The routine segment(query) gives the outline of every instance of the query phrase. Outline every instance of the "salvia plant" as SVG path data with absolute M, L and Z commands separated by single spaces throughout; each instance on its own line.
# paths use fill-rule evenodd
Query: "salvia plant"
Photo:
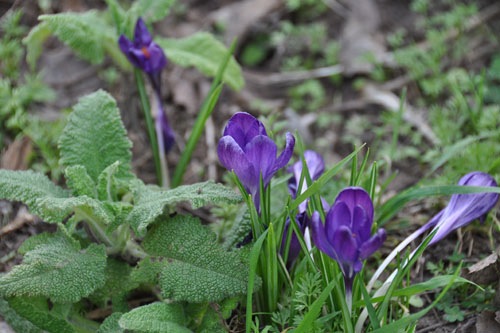
M 407 285 L 409 271 L 428 246 L 432 247 L 453 231 L 479 218 L 482 222 L 498 201 L 500 189 L 492 175 L 476 171 L 466 174 L 453 186 L 417 187 L 401 192 L 380 205 L 376 162 L 368 169 L 368 152 L 359 164 L 360 147 L 333 166 L 328 167 L 319 152 L 305 149 L 298 136 L 286 132 L 282 147 L 262 121 L 245 112 L 237 112 L 228 121 L 219 140 L 217 151 L 221 165 L 229 171 L 239 194 L 232 188 L 212 181 L 183 185 L 182 177 L 208 117 L 214 109 L 224 81 L 237 89 L 241 73 L 230 52 L 205 34 L 178 41 L 164 39 L 154 40 L 147 24 L 160 20 L 168 11 L 171 1 L 137 1 L 126 10 L 115 1 L 107 0 L 108 11 L 45 15 L 27 38 L 30 62 L 35 59 L 41 43 L 48 35 L 55 34 L 85 59 L 98 64 L 106 53 L 125 69 L 133 65 L 161 186 L 146 184 L 132 172 L 131 146 L 114 98 L 103 89 L 81 98 L 74 108 L 58 141 L 60 164 L 64 170 L 65 186 L 56 185 L 43 174 L 32 171 L 0 170 L 0 198 L 25 203 L 31 212 L 57 229 L 30 237 L 19 248 L 23 261 L 0 277 L 0 315 L 18 332 L 227 332 L 231 316 L 244 323 L 246 332 L 387 332 L 414 331 L 418 319 L 430 311 L 453 284 L 470 282 L 458 276 L 460 265 L 454 274 L 438 276 L 422 283 Z M 175 144 L 175 132 L 161 103 L 161 73 L 169 60 L 180 59 L 182 54 L 188 64 L 207 69 L 215 78 L 170 183 L 164 157 Z M 444 209 L 400 243 L 378 266 L 373 265 L 388 234 L 384 226 L 408 201 L 439 194 L 452 196 Z M 193 209 L 217 205 L 224 207 L 239 205 L 244 209 L 234 220 L 231 241 L 223 244 L 204 222 L 178 205 L 188 203 Z M 440 292 L 433 303 L 415 313 L 408 313 L 411 296 L 439 288 Z M 204 58 L 215 44 L 222 55 L 215 64 Z M 323 193 L 329 182 L 339 182 L 335 200 L 327 201 L 332 193 Z M 143 74 L 153 89 L 153 108 L 144 89 Z M 350 169 L 350 180 L 347 184 L 333 176 Z M 420 242 L 413 250 L 405 249 L 419 238 Z

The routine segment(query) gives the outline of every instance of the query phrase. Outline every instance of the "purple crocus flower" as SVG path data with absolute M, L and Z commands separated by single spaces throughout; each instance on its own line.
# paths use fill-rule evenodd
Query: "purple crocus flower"
M 439 241 L 455 230 L 464 226 L 479 218 L 483 223 L 488 212 L 494 207 L 498 200 L 499 194 L 489 193 L 454 194 L 451 197 L 449 204 L 439 213 L 435 216 L 425 225 L 421 228 L 429 229 L 431 227 L 438 230 L 429 243 L 431 245 Z M 476 171 L 465 175 L 459 180 L 458 185 L 467 186 L 496 187 L 497 183 L 492 176 L 486 173 Z
M 148 30 L 144 21 L 140 17 L 136 23 L 133 42 L 124 35 L 120 36 L 118 42 L 121 50 L 132 64 L 146 73 L 153 87 L 156 97 L 157 108 L 156 110 L 155 127 L 161 154 L 167 153 L 172 147 L 175 141 L 175 136 L 161 103 L 161 72 L 167 63 L 166 57 L 161 47 L 157 44 L 153 42 L 152 37 Z
M 318 179 L 324 171 L 325 167 L 323 157 L 317 152 L 310 150 L 306 150 L 304 153 L 304 159 L 312 181 Z M 293 174 L 293 175 L 288 182 L 288 188 L 291 195 L 294 199 L 297 197 L 298 187 L 302 173 L 303 167 L 302 160 L 295 163 L 287 170 Z M 295 220 L 298 225 L 301 232 L 305 237 L 306 244 L 310 245 L 309 232 L 306 237 L 306 232 L 309 228 L 310 223 L 310 219 L 306 212 L 307 208 L 307 201 L 303 201 L 298 208 L 298 213 Z M 297 235 L 292 231 L 290 242 L 287 264 L 291 265 L 299 255 L 301 248 Z M 284 253 L 287 239 L 288 231 L 290 227 L 290 219 L 287 219 L 284 229 L 280 253 Z M 307 189 L 307 183 L 304 181 L 301 188 L 301 193 Z M 323 207 L 325 210 L 329 210 L 329 206 L 322 198 Z
M 365 190 L 359 187 L 348 187 L 340 192 L 333 205 L 327 213 L 325 224 L 323 225 L 318 212 L 314 212 L 311 221 L 312 237 L 315 244 L 319 249 L 333 259 L 337 261 L 343 273 L 346 292 L 346 298 L 350 309 L 352 305 L 352 286 L 355 275 L 362 269 L 362 261 L 366 259 L 378 249 L 385 240 L 386 234 L 384 229 L 379 229 L 373 236 L 371 233 L 374 211 L 373 204 L 369 195 Z
M 127 57 L 132 64 L 138 68 L 149 74 L 159 73 L 167 65 L 167 60 L 161 47 L 157 44 L 153 42 L 152 37 L 148 30 L 144 21 L 140 17 L 136 23 L 134 37 L 133 41 L 129 40 L 126 36 L 121 35 L 118 42 L 121 50 Z
M 292 134 L 286 132 L 286 144 L 285 148 L 281 154 L 277 157 L 277 145 L 267 135 L 264 125 L 258 120 L 250 114 L 243 112 L 238 112 L 229 120 L 224 130 L 223 135 L 218 144 L 218 153 L 219 159 L 222 165 L 229 170 L 234 171 L 248 193 L 252 195 L 257 209 L 259 211 L 259 196 L 260 178 L 262 176 L 264 187 L 267 187 L 273 175 L 287 164 L 292 156 L 295 140 Z

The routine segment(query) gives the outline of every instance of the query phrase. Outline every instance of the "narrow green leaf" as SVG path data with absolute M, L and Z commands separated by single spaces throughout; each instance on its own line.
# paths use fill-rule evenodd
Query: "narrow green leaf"
M 182 202 L 189 202 L 194 209 L 199 208 L 211 203 L 217 204 L 220 203 L 237 203 L 241 202 L 241 196 L 231 189 L 220 184 L 213 183 L 212 181 L 208 181 L 202 183 L 180 186 L 174 189 L 168 190 L 161 190 L 157 187 L 150 186 L 146 186 L 140 182 L 135 182 L 134 193 L 134 197 L 135 205 L 128 217 L 127 221 L 138 235 L 143 236 L 148 225 L 154 222 L 157 217 L 163 214 L 166 206 L 172 206 Z
M 119 324 L 122 329 L 131 330 L 138 332 L 157 333 L 191 333 L 191 330 L 187 329 L 184 325 L 186 321 L 182 307 L 178 304 L 167 304 L 165 303 L 158 302 L 136 308 L 129 312 L 122 315 L 119 320 Z
M 65 176 L 67 185 L 72 191 L 74 196 L 82 196 L 84 195 L 93 198 L 97 198 L 96 185 L 94 181 L 88 174 L 85 167 L 81 165 L 73 165 L 65 169 Z
M 335 286 L 338 286 L 337 282 L 334 278 L 326 287 L 321 293 L 311 306 L 309 310 L 304 317 L 300 324 L 293 332 L 296 333 L 303 333 L 301 332 L 307 333 L 315 320 L 317 319 L 323 305 L 328 297 Z
M 69 118 L 67 124 L 59 141 L 59 145 L 61 153 L 61 164 L 67 167 L 77 165 L 84 166 L 92 179 L 97 183 L 99 175 L 109 166 L 118 161 L 120 165 L 116 176 L 125 178 L 130 177 L 131 163 L 131 146 L 132 146 L 120 117 L 120 112 L 114 99 L 106 92 L 100 90 L 80 99 Z
M 398 194 L 385 202 L 380 208 L 377 213 L 378 226 L 382 226 L 393 216 L 407 203 L 412 200 L 438 195 L 466 194 L 473 193 L 500 193 L 500 187 L 486 187 L 470 186 L 451 185 L 447 186 L 412 187 Z
M 104 57 L 104 47 L 109 40 L 114 40 L 116 44 L 117 37 L 114 31 L 110 25 L 106 23 L 102 16 L 98 11 L 91 10 L 81 13 L 68 12 L 48 15 L 41 15 L 39 18 L 59 39 L 74 50 L 82 58 L 94 64 L 103 62 Z
M 68 243 L 49 243 L 37 247 L 26 254 L 22 264 L 14 267 L 9 273 L 0 277 L 0 293 L 7 296 L 41 296 L 50 298 L 53 302 L 68 303 L 73 303 L 78 301 L 103 285 L 105 281 L 106 254 L 104 246 L 92 244 L 87 248 L 82 250 Z
M 163 48 L 168 59 L 180 66 L 185 67 L 194 66 L 204 74 L 210 76 L 214 77 L 217 73 L 221 61 L 227 53 L 227 48 L 211 34 L 204 32 L 199 32 L 184 38 L 178 39 L 157 38 L 156 42 Z M 240 66 L 232 56 L 223 77 L 223 81 L 236 90 L 240 90 L 244 84 L 244 80 Z
M 5 199 L 15 201 L 20 201 L 26 204 L 35 215 L 42 215 L 43 213 L 39 205 L 39 200 L 48 199 L 66 198 L 70 195 L 68 192 L 57 186 L 44 175 L 36 173 L 32 171 L 22 171 L 0 170 L 0 199 Z
M 173 219 L 156 224 L 144 239 L 143 246 L 149 254 L 167 258 L 168 262 L 162 270 L 160 277 L 160 286 L 165 297 L 179 301 L 196 302 L 194 303 L 219 301 L 229 297 L 245 294 L 247 288 L 248 268 L 237 250 L 229 252 L 223 250 L 221 245 L 217 243 L 215 234 L 201 224 L 198 219 L 188 216 L 177 215 Z

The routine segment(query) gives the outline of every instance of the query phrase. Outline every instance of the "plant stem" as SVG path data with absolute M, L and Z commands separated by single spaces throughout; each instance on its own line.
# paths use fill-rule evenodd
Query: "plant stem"
M 139 69 L 134 68 L 134 74 L 139 93 L 143 111 L 145 116 L 148 134 L 153 153 L 157 179 L 158 184 L 160 185 L 163 183 L 162 176 L 161 164 L 160 159 L 157 139 L 149 102 L 146 92 L 143 78 Z

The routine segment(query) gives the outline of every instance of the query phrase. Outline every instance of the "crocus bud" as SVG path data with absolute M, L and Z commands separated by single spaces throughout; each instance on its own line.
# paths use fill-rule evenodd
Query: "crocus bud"
M 444 238 L 453 231 L 464 226 L 477 219 L 484 220 L 488 212 L 494 207 L 498 200 L 500 194 L 491 193 L 482 193 L 456 194 L 452 195 L 449 203 L 444 209 L 428 222 L 427 228 L 434 226 L 434 230 L 438 230 L 428 245 L 433 244 Z M 497 183 L 491 175 L 481 172 L 471 172 L 460 179 L 457 185 L 468 186 L 496 187 Z
M 289 161 L 292 155 L 295 142 L 295 138 L 290 133 L 286 133 L 286 144 L 285 148 L 281 154 L 277 157 L 277 145 L 267 135 L 264 125 L 258 120 L 250 114 L 243 112 L 239 112 L 232 116 L 224 129 L 223 136 L 219 141 L 218 146 L 218 156 L 221 163 L 227 170 L 234 171 L 248 193 L 252 195 L 257 208 L 259 210 L 259 198 L 260 176 L 262 176 L 264 187 L 267 187 L 272 177 L 279 169 L 284 167 Z
M 121 50 L 133 65 L 150 75 L 153 75 L 160 72 L 167 64 L 167 60 L 161 47 L 157 44 L 153 42 L 152 37 L 147 28 L 142 18 L 139 18 L 136 24 L 135 29 L 134 37 L 133 41 L 129 40 L 126 36 L 122 35 L 119 38 L 118 42 Z

